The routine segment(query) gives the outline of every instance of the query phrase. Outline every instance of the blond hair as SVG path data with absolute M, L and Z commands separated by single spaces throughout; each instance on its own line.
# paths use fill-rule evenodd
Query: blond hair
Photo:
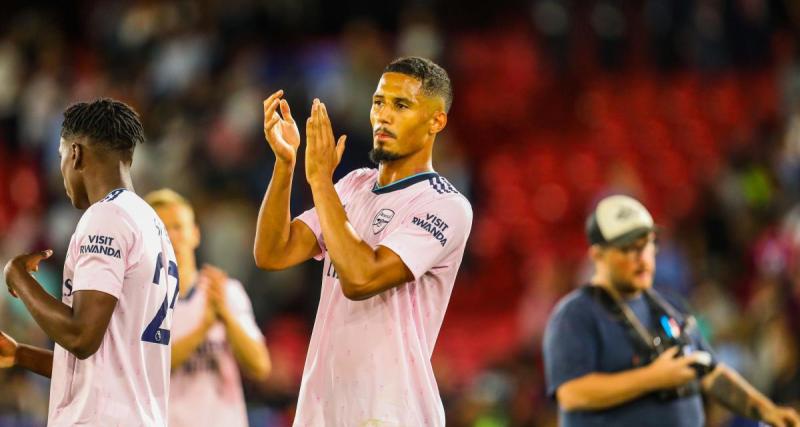
M 194 216 L 194 210 L 188 200 L 173 190 L 168 188 L 164 188 L 148 193 L 143 199 L 154 209 L 167 206 L 179 205 L 184 206 L 192 212 L 192 216 Z

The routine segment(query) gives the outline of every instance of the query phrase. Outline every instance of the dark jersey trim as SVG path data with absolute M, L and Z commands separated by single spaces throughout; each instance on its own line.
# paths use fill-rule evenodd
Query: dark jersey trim
M 183 301 L 187 301 L 191 299 L 195 293 L 197 285 L 191 287 L 185 296 L 181 297 L 179 293 L 179 300 Z
M 119 189 L 115 189 L 108 193 L 108 195 L 104 197 L 105 198 L 100 201 L 105 202 L 109 202 L 115 200 L 119 195 L 125 191 L 127 191 L 127 189 L 123 188 L 117 188 Z
M 455 194 L 460 193 L 451 185 L 447 179 L 441 176 L 437 175 L 428 179 L 432 188 L 440 194 L 448 193 Z
M 376 194 L 384 194 L 403 189 L 420 182 L 427 180 L 432 180 L 437 177 L 439 177 L 438 173 L 434 172 L 426 172 L 417 174 L 408 177 L 394 182 L 382 187 L 378 185 L 377 180 L 373 187 L 372 192 Z

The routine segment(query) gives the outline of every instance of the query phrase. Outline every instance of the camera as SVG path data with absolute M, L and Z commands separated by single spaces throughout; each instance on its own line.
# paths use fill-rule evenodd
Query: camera
M 692 343 L 690 335 L 696 326 L 693 316 L 688 317 L 682 326 L 675 319 L 663 314 L 658 320 L 662 327 L 653 339 L 653 348 L 658 350 L 649 356 L 649 364 L 670 347 L 678 346 L 679 350 L 675 356 L 675 358 L 694 355 L 698 360 L 690 365 L 696 372 L 698 380 L 712 371 L 715 366 L 712 355 L 708 352 L 697 349 Z M 695 380 L 677 388 L 657 391 L 655 394 L 659 400 L 670 400 L 690 396 L 700 392 L 699 382 Z
M 697 379 L 677 388 L 657 391 L 652 394 L 661 400 L 670 400 L 690 396 L 700 392 L 699 379 L 713 370 L 715 365 L 712 355 L 697 348 L 692 336 L 696 331 L 697 325 L 694 317 L 680 312 L 655 292 L 646 291 L 645 295 L 653 321 L 653 330 L 644 327 L 633 312 L 600 286 L 588 286 L 584 288 L 598 303 L 606 308 L 612 316 L 619 320 L 629 338 L 634 350 L 633 366 L 638 367 L 650 364 L 668 349 L 677 346 L 680 350 L 675 357 L 679 357 L 696 354 L 697 361 L 691 365 L 697 374 Z

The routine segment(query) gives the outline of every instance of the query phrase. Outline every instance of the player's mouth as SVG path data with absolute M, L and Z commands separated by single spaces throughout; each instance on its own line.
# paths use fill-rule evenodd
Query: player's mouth
M 392 139 L 395 139 L 396 137 L 393 133 L 383 128 L 380 128 L 374 131 L 374 133 L 375 139 L 379 141 L 384 141 Z

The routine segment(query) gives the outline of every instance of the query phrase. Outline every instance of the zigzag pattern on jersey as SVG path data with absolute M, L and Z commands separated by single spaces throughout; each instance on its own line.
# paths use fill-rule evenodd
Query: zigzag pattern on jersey
M 441 176 L 437 175 L 429 178 L 429 182 L 433 189 L 437 191 L 440 194 L 449 193 L 456 194 L 460 193 L 451 185 L 447 179 Z
M 100 201 L 103 202 L 109 202 L 115 200 L 119 195 L 125 191 L 127 190 L 125 189 L 119 188 L 121 189 L 116 189 L 111 191 L 105 198 Z

